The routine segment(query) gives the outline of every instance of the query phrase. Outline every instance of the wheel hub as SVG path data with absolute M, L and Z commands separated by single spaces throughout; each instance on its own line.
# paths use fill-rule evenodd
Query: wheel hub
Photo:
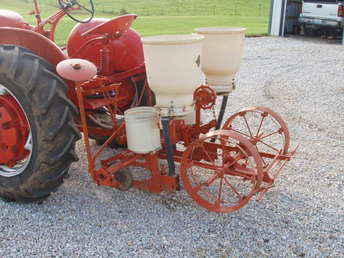
M 224 178 L 225 174 L 225 169 L 220 169 L 216 170 L 216 171 L 218 178 Z
M 17 175 L 24 171 L 31 155 L 32 144 L 31 143 L 32 139 L 29 124 L 23 108 L 14 96 L 8 89 L 1 85 L 0 86 L 0 162 L 0 176 L 4 176 L 9 177 Z

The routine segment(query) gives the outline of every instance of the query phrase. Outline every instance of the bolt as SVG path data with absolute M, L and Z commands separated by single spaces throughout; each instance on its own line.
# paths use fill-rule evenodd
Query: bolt
M 13 146 L 12 149 L 13 152 L 17 154 L 18 152 L 19 151 L 17 146 Z
M 12 128 L 11 127 L 11 123 L 9 122 L 5 122 L 7 123 L 3 123 L 2 126 L 2 127 L 4 130 Z
M 82 67 L 81 64 L 80 64 L 76 63 L 78 64 L 73 64 L 72 66 L 74 70 L 81 70 Z
M 260 115 L 263 117 L 267 117 L 268 115 L 268 113 L 266 112 L 264 112 Z

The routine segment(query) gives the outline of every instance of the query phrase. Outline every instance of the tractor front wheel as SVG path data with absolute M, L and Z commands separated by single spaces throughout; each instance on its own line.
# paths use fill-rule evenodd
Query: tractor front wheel
M 48 196 L 60 186 L 72 162 L 77 160 L 74 150 L 76 141 L 80 138 L 80 134 L 73 124 L 73 113 L 78 111 L 66 96 L 67 86 L 54 72 L 54 67 L 41 58 L 21 47 L 10 45 L 0 45 L 0 197 L 9 201 L 19 201 L 23 202 L 39 200 Z

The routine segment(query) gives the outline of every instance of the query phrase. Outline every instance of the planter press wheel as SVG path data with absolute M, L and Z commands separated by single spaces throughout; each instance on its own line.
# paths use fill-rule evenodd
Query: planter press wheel
M 253 107 L 241 111 L 233 115 L 227 120 L 222 129 L 227 130 L 231 130 L 247 138 L 257 149 L 258 153 L 265 153 L 264 157 L 260 154 L 263 164 L 264 170 L 270 172 L 268 177 L 274 176 L 272 171 L 270 169 L 275 158 L 279 155 L 287 154 L 290 146 L 290 137 L 287 125 L 281 117 L 270 109 L 263 107 Z M 270 158 L 266 157 L 270 155 Z
M 227 213 L 235 211 L 246 205 L 251 198 L 259 191 L 263 176 L 263 166 L 262 161 L 254 145 L 247 139 L 241 135 L 229 130 L 219 130 L 207 134 L 191 144 L 185 151 L 181 165 L 181 176 L 185 189 L 197 204 L 211 211 L 221 213 Z

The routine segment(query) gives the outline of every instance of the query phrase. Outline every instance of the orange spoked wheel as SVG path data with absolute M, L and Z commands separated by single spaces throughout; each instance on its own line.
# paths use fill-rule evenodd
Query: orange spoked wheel
M 281 160 L 281 156 L 288 154 L 288 150 L 290 146 L 290 138 L 289 131 L 285 122 L 280 116 L 268 108 L 262 107 L 253 107 L 241 111 L 233 115 L 227 120 L 222 129 L 227 130 L 231 130 L 248 139 L 256 148 L 263 162 L 264 170 L 268 175 L 267 181 L 276 177 L 279 170 L 277 165 Z
M 185 189 L 196 202 L 201 206 L 211 211 L 222 213 L 227 213 L 235 211 L 242 207 L 259 191 L 263 176 L 263 163 L 255 147 L 248 139 L 241 135 L 232 131 L 226 130 L 219 130 L 207 134 L 191 144 L 185 151 L 181 165 L 181 176 Z

